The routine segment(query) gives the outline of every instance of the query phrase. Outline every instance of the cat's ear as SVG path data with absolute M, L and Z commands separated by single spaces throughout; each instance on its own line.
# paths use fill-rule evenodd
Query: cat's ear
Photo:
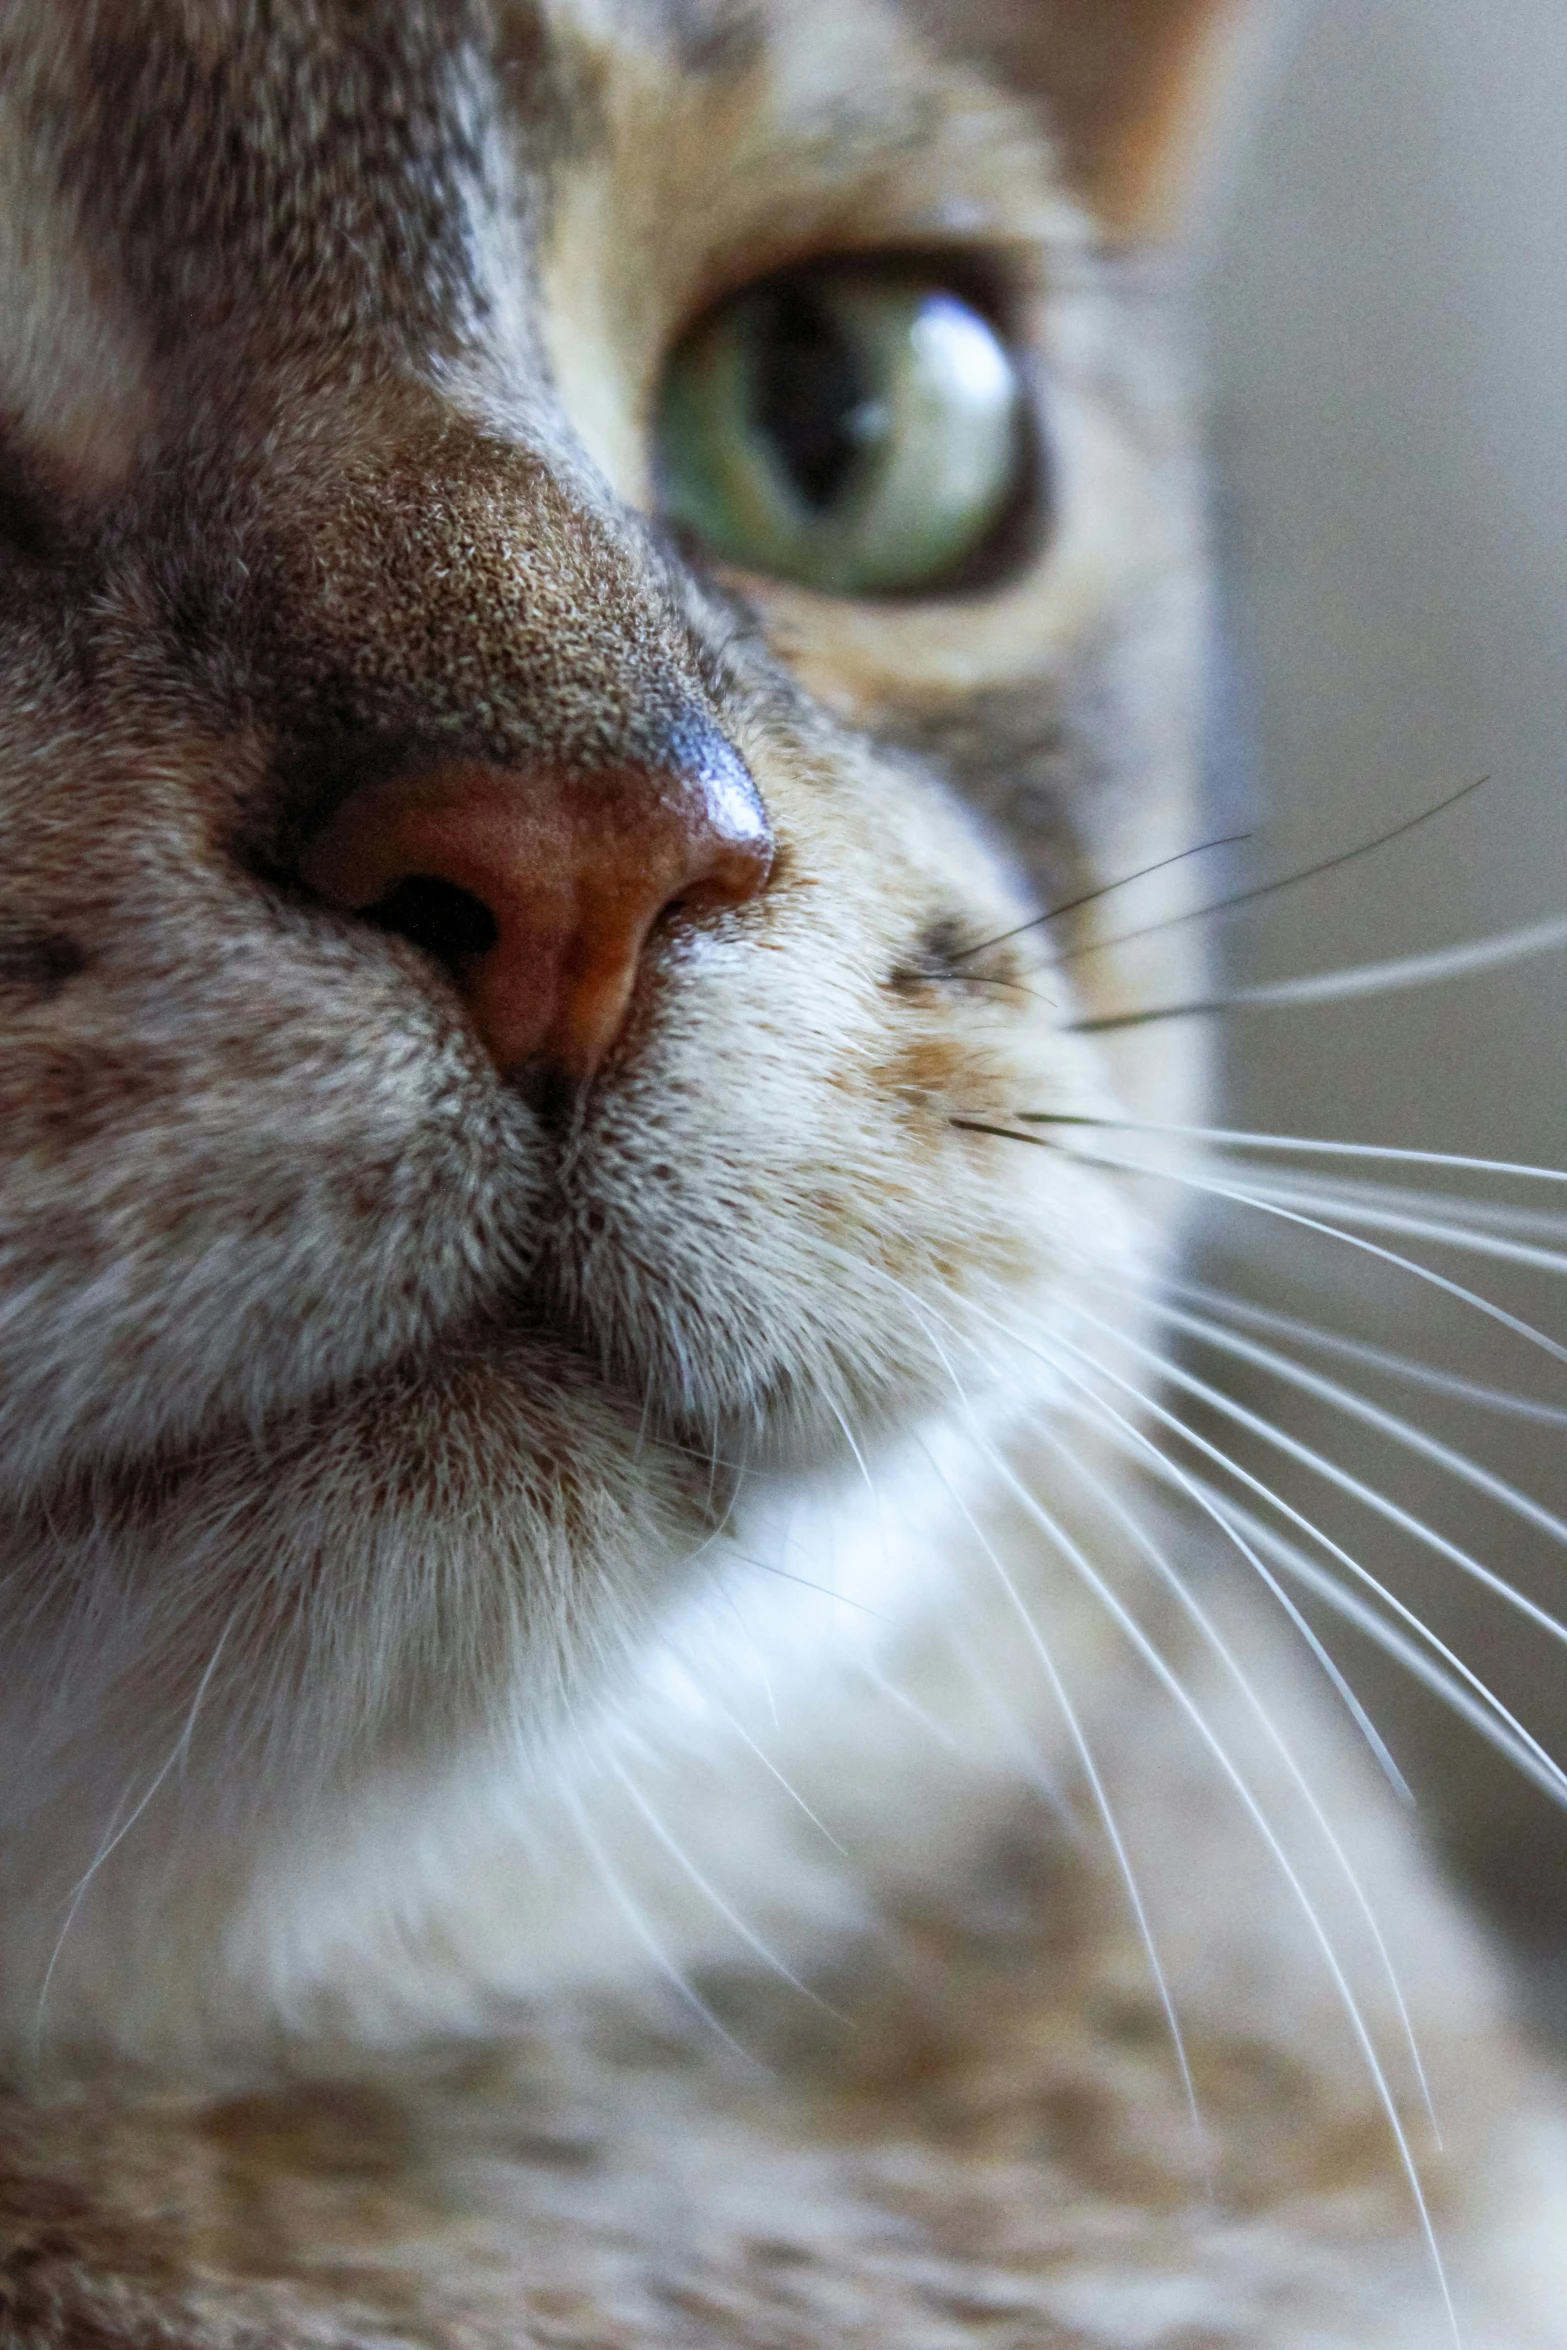
M 1071 187 L 1117 236 L 1166 235 L 1177 229 L 1208 171 L 1241 65 L 1253 58 L 1275 12 L 1269 0 L 935 0 L 968 46 L 977 37 L 1014 83 L 1042 100 L 1058 140 L 1064 173 Z

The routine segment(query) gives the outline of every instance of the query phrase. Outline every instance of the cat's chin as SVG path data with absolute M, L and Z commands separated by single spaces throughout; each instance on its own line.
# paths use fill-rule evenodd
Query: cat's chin
M 2 2003 L 0 2042 L 34 2038 L 51 2063 L 112 2047 L 161 2064 L 206 2066 L 226 2047 L 241 2068 L 300 2022 L 328 2030 L 339 1960 L 373 2001 L 387 1904 L 461 1912 L 450 1852 L 473 1838 L 476 1788 L 494 1814 L 476 1844 L 521 1868 L 517 1831 L 560 1793 L 564 1754 L 581 1751 L 583 1726 L 668 1709 L 669 1659 L 708 1584 L 778 1553 L 777 1592 L 788 1594 L 801 1521 L 841 1530 L 867 1507 L 866 1471 L 828 1405 L 787 1398 L 785 1435 L 760 1426 L 749 1463 L 650 1415 L 630 1375 L 612 1373 L 527 1303 L 503 1318 L 264 1432 L 102 1477 L 40 1523 L 19 1569 L 41 1600 L 24 1632 L 36 1705 L 6 1723 L 7 1911 L 36 1929 L 24 1948 L 0 1931 Z M 930 1405 L 916 1377 L 900 1414 L 887 1399 L 882 1446 L 863 1428 L 871 1471 L 897 1485 L 904 1474 L 891 1433 Z M 282 1946 L 307 1876 L 312 1930 L 298 1952 Z M 336 1916 L 347 1958 L 317 1946 L 320 1920 Z M 829 1667 L 813 1622 L 803 1627 L 814 1679 Z M 114 1814 L 129 1787 L 134 1816 L 120 1842 Z M 129 1952 L 137 2012 L 122 2012 Z M 883 1621 L 888 1592 L 855 1619 Z
M 321 1789 L 389 1751 L 437 1757 L 498 1724 L 525 1739 L 563 1713 L 616 1655 L 636 1650 L 756 1481 L 832 1482 L 953 1403 L 953 1344 L 935 1347 L 890 1283 L 873 1292 L 881 1315 L 844 1316 L 836 1350 L 808 1343 L 831 1298 L 806 1301 L 810 1314 L 748 1337 L 743 1291 L 724 1320 L 709 1325 L 690 1300 L 674 1326 L 647 1317 L 648 1344 L 618 1349 L 544 1276 L 496 1309 L 373 1373 L 248 1424 L 218 1414 L 176 1443 L 80 1456 L 44 1488 L 7 1504 L 9 1648 L 34 1652 L 33 1690 L 71 1693 L 43 1744 L 73 1777 L 75 1752 L 106 1748 L 122 1766 L 172 1733 L 189 1768 L 209 1743 L 216 1757 L 287 1753 L 286 1781 Z M 1016 1394 L 1027 1359 L 991 1340 L 988 1373 L 971 1347 L 964 1355 L 964 1406 L 976 1408 L 1005 1358 Z M 669 1376 L 680 1359 L 704 1363 L 706 1387 Z M 244 1810 L 248 1767 L 224 1797 Z M 166 1707 L 146 1707 L 148 1683 L 168 1693 Z
M 415 1515 L 432 1488 L 467 1493 L 478 1510 L 505 1510 L 552 1487 L 614 1478 L 617 1458 L 630 1451 L 638 1474 L 651 1455 L 696 1462 L 706 1524 L 752 1472 L 812 1478 L 883 1447 L 952 1398 L 951 1305 L 931 1306 L 872 1265 L 844 1262 L 833 1283 L 757 1282 L 753 1268 L 688 1245 L 663 1264 L 636 1263 L 598 1243 L 615 1228 L 599 1201 L 589 1207 L 596 1243 L 576 1254 L 544 1254 L 533 1271 L 359 1376 L 303 1392 L 288 1378 L 270 1403 L 263 1380 L 242 1410 L 225 1395 L 164 1428 L 92 1423 L 67 1435 L 44 1467 L 6 1461 L 0 1511 L 13 1528 L 47 1521 L 59 1532 L 163 1536 L 174 1553 L 189 1494 L 220 1478 L 262 1494 L 336 1475 L 351 1461 L 376 1495 Z M 984 1387 L 971 1345 L 963 1350 L 969 1399 Z

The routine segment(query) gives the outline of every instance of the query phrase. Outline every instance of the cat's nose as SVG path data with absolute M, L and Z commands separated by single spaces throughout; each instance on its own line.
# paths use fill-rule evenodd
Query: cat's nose
M 480 1040 L 503 1076 L 535 1070 L 579 1084 L 591 1076 L 623 1028 L 644 947 L 654 926 L 681 909 L 737 908 L 758 895 L 771 869 L 773 843 L 765 811 L 744 763 L 716 732 L 704 728 L 672 757 L 588 770 L 512 769 L 461 759 L 354 789 L 309 842 L 298 864 L 302 880 L 320 898 L 413 940 L 441 959 L 455 977 Z

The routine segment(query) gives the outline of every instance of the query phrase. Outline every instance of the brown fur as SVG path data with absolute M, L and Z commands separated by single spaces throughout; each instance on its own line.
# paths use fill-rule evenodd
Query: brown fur
M 1303 1910 L 1342 1911 L 1371 2044 L 1402 2047 L 1384 1970 L 1268 1739 L 1175 1602 L 1156 1610 L 1171 1659 L 1286 1813 L 1301 1901 L 1167 1727 L 1111 1619 L 1142 1571 L 1094 1447 L 1053 1433 L 1085 1329 L 1134 1351 L 1170 1235 L 1169 1204 L 1083 1153 L 998 1139 L 1021 1109 L 1191 1117 L 1202 1051 L 1172 1027 L 1089 1037 L 1084 1021 L 1191 994 L 1199 957 L 1179 925 L 1067 968 L 1051 951 L 1109 935 L 1103 905 L 1017 943 L 1031 916 L 1191 846 L 1205 590 L 1189 421 L 1163 277 L 1105 249 L 1159 211 L 1217 19 L 1193 4 L 989 8 L 511 0 L 7 0 L 0 8 L 0 1834 L 0 2341 L 10 2350 L 675 2344 L 1425 2350 L 1442 2313 L 1394 2131 Z M 995 575 L 933 597 L 846 600 L 712 567 L 661 523 L 649 423 L 666 354 L 708 304 L 775 267 L 887 249 L 973 274 L 1033 373 L 1039 476 Z M 779 844 L 766 890 L 737 909 L 674 912 L 645 957 L 628 1025 L 591 1091 L 571 1102 L 497 1079 L 439 962 L 310 895 L 301 848 L 361 784 L 462 758 L 591 778 L 701 728 L 725 734 L 752 772 Z M 1449 2138 L 1438 2158 L 1395 2081 L 1476 2350 L 1551 2350 L 1563 2158 L 1476 1944 L 1303 1704 L 1305 1775 L 1382 1894 Z M 1195 2137 L 1092 1795 L 1098 1778 L 1150 1895 L 1210 2144 Z M 1190 906 L 1191 868 L 1174 865 L 1139 901 L 1146 923 Z M 1274 1718 L 1294 1718 L 1293 1667 L 1262 1652 Z
M 212 2101 L 106 2082 L 0 2112 L 12 2342 L 32 2350 L 81 2342 L 427 2344 L 457 2350 L 699 2343 L 907 2350 L 978 2341 L 1084 2350 L 1108 2340 L 1247 2350 L 1429 2342 L 1438 2321 L 1375 2099 L 1326 2006 L 1283 2016 L 1252 1972 L 1257 1948 L 1287 1949 L 1292 1927 L 1264 1872 L 1242 1871 L 1258 1945 L 1235 1966 L 1209 1943 L 1176 1979 L 1207 2137 L 1194 2138 L 1156 1997 L 1117 1887 L 1065 1829 L 1023 1805 L 940 1894 L 897 1900 L 818 1979 L 822 2005 L 737 1967 L 697 1978 L 729 2049 L 671 1992 L 561 2002 L 514 2013 L 487 2043 L 463 2039 L 392 2064 L 340 2058 L 336 2073 Z M 1447 2144 L 1424 2165 L 1438 2223 L 1451 2241 L 1506 2200 L 1517 2157 L 1508 2138 L 1532 2093 L 1495 2041 L 1483 2090 L 1471 2054 L 1495 2023 L 1473 2000 L 1474 1958 L 1412 1876 L 1401 1888 L 1384 1854 L 1380 1893 L 1405 1901 L 1443 2029 L 1428 2045 Z M 1152 1847 L 1178 1835 L 1187 1868 L 1234 1853 L 1222 1809 L 1161 1750 L 1118 1776 L 1117 1801 Z M 1461 2304 L 1487 2350 L 1551 2341 L 1521 2313 L 1487 2331 L 1474 2277 L 1460 2273 Z

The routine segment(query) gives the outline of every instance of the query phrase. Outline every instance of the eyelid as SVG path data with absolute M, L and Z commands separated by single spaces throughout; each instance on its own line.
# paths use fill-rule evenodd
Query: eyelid
M 901 242 L 843 243 L 826 238 L 758 268 L 734 269 L 703 288 L 699 298 L 680 310 L 665 340 L 665 353 L 673 352 L 709 318 L 746 296 L 765 290 L 772 282 L 814 278 L 874 277 L 888 283 L 902 282 L 952 293 L 985 319 L 1011 351 L 1027 341 L 1027 312 L 1040 291 L 1037 249 L 1012 238 L 978 242 L 971 238 Z

